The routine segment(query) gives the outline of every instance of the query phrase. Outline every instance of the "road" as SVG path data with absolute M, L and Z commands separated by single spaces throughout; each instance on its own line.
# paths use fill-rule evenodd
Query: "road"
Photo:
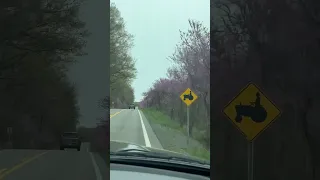
M 99 155 L 89 152 L 89 143 L 83 143 L 80 152 L 73 149 L 67 149 L 63 151 L 59 150 L 21 150 L 9 149 L 0 151 L 0 180 L 23 180 L 27 179 L 34 180 L 74 180 L 72 179 L 80 180 L 103 180 L 107 179 L 106 175 L 107 171 L 106 165 Z
M 129 142 L 141 145 L 148 147 L 163 149 L 158 139 L 152 129 L 148 121 L 140 110 L 136 108 L 137 109 L 110 109 L 110 140 L 113 140 Z

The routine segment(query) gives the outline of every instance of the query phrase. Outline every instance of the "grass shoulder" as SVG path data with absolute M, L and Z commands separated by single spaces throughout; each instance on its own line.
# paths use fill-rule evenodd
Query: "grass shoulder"
M 153 108 L 143 108 L 145 109 L 140 109 L 148 120 L 152 123 L 154 123 L 163 126 L 176 130 L 186 135 L 187 138 L 187 133 L 186 129 L 182 127 L 176 122 L 171 120 L 169 116 Z M 198 148 L 190 147 L 186 147 L 188 148 L 182 147 L 174 147 L 170 148 L 166 148 L 169 150 L 181 153 L 186 153 L 192 156 L 207 160 L 210 160 L 210 151 L 202 147 L 196 147 Z

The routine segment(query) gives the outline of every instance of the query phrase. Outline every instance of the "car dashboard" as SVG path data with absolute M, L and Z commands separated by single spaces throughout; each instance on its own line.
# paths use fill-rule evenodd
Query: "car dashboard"
M 110 179 L 113 180 L 135 179 L 144 180 L 151 180 L 149 179 L 156 180 L 209 180 L 210 178 L 211 177 L 203 176 L 199 175 L 190 173 L 174 171 L 174 170 L 161 169 L 148 167 L 131 165 L 110 163 Z

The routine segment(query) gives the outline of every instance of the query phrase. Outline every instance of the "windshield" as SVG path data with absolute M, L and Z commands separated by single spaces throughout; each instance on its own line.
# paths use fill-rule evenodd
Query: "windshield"
M 210 88 L 210 30 L 210 0 L 198 1 L 142 1 L 111 0 L 110 21 L 111 30 L 110 39 L 111 52 L 110 67 L 111 93 L 110 124 L 110 151 L 114 154 L 119 151 L 132 155 L 135 153 L 142 156 L 146 154 L 163 158 L 167 156 L 199 159 L 206 160 L 209 164 L 210 154 L 210 104 L 209 100 Z M 151 152 L 142 154 L 138 146 L 142 146 Z M 128 107 L 127 104 L 136 105 L 135 109 Z M 134 151 L 128 151 L 128 149 L 137 149 Z

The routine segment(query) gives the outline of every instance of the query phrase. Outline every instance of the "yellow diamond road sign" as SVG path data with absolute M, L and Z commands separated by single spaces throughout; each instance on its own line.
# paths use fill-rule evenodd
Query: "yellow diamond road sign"
M 187 88 L 181 95 L 180 97 L 183 102 L 188 106 L 189 106 L 199 97 L 189 88 Z
M 227 105 L 223 111 L 224 113 L 233 123 L 246 137 L 250 141 L 254 140 L 257 136 L 271 124 L 281 113 L 279 109 L 267 98 L 257 86 L 252 83 L 250 83 Z

